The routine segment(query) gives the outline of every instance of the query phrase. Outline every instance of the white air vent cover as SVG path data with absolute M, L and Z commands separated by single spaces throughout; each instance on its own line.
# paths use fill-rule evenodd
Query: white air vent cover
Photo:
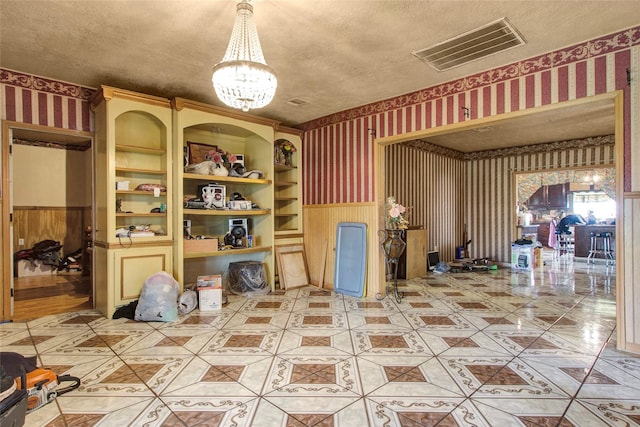
M 438 44 L 432 47 L 423 49 L 411 53 L 416 57 L 439 71 L 447 70 L 490 55 L 498 53 L 517 46 L 524 45 L 525 41 L 522 37 L 504 17 L 484 26 Z

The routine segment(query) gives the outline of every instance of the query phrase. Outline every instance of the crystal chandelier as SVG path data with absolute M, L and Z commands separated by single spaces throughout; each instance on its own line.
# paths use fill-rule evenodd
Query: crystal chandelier
M 263 55 L 255 24 L 252 19 L 253 13 L 253 8 L 246 0 L 237 4 L 237 13 L 230 41 L 222 61 L 214 66 L 212 80 L 215 91 L 219 99 L 227 105 L 245 111 L 266 106 L 273 99 L 277 85 L 277 81 L 274 71 L 267 65 Z

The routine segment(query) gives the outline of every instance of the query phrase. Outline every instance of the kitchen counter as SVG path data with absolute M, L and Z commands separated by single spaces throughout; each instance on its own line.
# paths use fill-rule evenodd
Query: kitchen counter
M 590 246 L 590 233 L 595 232 L 593 233 L 609 232 L 612 234 L 611 241 L 611 247 L 613 251 L 613 257 L 615 260 L 615 225 L 603 225 L 597 224 L 595 225 L 577 225 L 574 227 L 575 241 L 575 257 L 588 257 Z M 602 258 L 602 255 L 597 255 L 596 258 Z

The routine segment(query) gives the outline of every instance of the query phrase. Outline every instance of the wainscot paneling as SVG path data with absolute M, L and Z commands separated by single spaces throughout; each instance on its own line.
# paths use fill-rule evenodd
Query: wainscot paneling
M 624 250 L 624 265 L 617 271 L 623 271 L 624 281 L 624 292 L 617 291 L 617 315 L 624 319 L 623 326 L 617 329 L 617 340 L 619 349 L 640 354 L 640 281 L 636 278 L 640 277 L 640 263 L 636 261 L 640 258 L 640 192 L 625 193 L 623 202 L 624 218 L 624 248 L 619 245 L 614 250 Z
M 13 226 L 14 230 L 13 237 L 13 246 L 16 250 L 32 248 L 35 243 L 49 239 L 57 241 L 64 245 L 60 255 L 68 254 L 82 248 L 85 227 L 90 224 L 91 212 L 91 207 L 36 207 L 14 206 L 13 210 L 14 216 Z M 25 239 L 25 244 L 21 246 L 17 245 L 20 238 Z
M 328 242 L 324 275 L 324 287 L 332 289 L 334 281 L 336 239 L 337 225 L 341 222 L 354 222 L 370 224 L 375 224 L 378 220 L 378 214 L 375 205 L 371 203 L 361 203 L 363 204 L 333 205 L 324 205 L 304 206 L 303 212 L 305 236 L 304 241 L 305 251 L 311 283 L 317 285 L 322 272 L 321 268 L 322 252 L 325 240 Z M 369 225 L 367 229 L 367 264 L 366 295 L 371 297 L 381 290 L 377 287 L 377 280 L 370 279 L 379 277 L 380 269 L 379 257 L 381 252 L 377 231 Z

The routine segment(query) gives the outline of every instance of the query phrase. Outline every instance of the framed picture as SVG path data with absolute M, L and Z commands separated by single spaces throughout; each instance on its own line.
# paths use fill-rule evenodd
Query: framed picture
M 208 156 L 209 151 L 213 150 L 217 150 L 218 147 L 216 145 L 212 145 L 188 141 L 187 142 L 188 160 L 188 164 L 195 164 L 200 163 L 206 160 L 210 160 Z

